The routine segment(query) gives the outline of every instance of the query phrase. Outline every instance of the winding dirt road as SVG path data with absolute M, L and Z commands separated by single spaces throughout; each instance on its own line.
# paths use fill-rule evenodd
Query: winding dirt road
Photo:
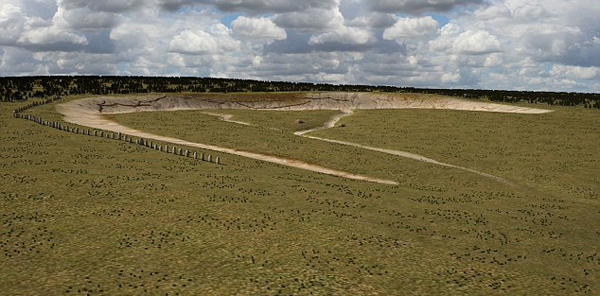
M 353 110 L 339 110 L 343 113 L 335 115 L 327 122 L 323 126 L 302 131 L 295 132 L 294 134 L 308 138 L 337 144 L 355 147 L 384 153 L 398 156 L 437 165 L 459 169 L 474 173 L 509 185 L 514 185 L 512 182 L 496 176 L 464 167 L 454 165 L 441 162 L 416 154 L 404 151 L 380 148 L 344 141 L 330 139 L 305 135 L 308 133 L 314 132 L 314 131 L 332 128 L 343 118 L 353 114 Z
M 305 135 L 312 132 L 333 127 L 342 118 L 353 114 L 352 109 L 402 109 L 406 108 L 439 109 L 530 114 L 544 114 L 552 111 L 547 110 L 462 100 L 451 98 L 430 96 L 425 98 L 415 95 L 376 95 L 360 93 L 317 93 L 294 100 L 272 100 L 246 101 L 224 100 L 217 98 L 200 96 L 193 98 L 178 96 L 164 96 L 151 98 L 147 96 L 95 98 L 90 98 L 72 101 L 57 106 L 58 111 L 64 115 L 65 121 L 84 126 L 180 145 L 221 152 L 306 170 L 352 179 L 391 185 L 399 185 L 394 181 L 364 176 L 292 159 L 236 149 L 198 143 L 152 134 L 127 127 L 107 119 L 103 114 L 114 114 L 138 112 L 188 110 L 237 109 L 286 111 L 295 110 L 338 110 L 342 113 L 334 116 L 322 126 L 294 133 L 297 135 L 317 140 L 371 150 L 443 166 L 455 168 L 475 173 L 509 185 L 509 181 L 492 175 L 467 168 L 441 162 L 419 155 L 407 152 L 367 146 L 355 143 L 315 137 Z M 232 120 L 233 115 L 205 112 L 204 114 L 218 117 L 222 120 L 238 124 L 249 125 L 249 123 Z

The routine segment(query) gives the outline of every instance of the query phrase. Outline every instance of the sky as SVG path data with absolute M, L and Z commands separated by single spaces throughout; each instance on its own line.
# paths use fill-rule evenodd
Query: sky
M 0 0 L 0 76 L 45 75 L 121 75 L 218 77 L 271 80 L 445 88 L 460 88 L 600 92 L 600 2 L 596 0 L 207 0 Z

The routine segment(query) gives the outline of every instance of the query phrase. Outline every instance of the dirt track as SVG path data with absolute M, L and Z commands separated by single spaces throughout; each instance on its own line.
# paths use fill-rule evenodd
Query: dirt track
M 102 114 L 112 114 L 159 111 L 223 109 L 281 110 L 341 110 L 342 114 L 335 116 L 322 127 L 295 133 L 303 136 L 307 133 L 321 129 L 333 127 L 341 118 L 352 114 L 351 109 L 403 109 L 407 108 L 438 109 L 533 114 L 541 114 L 551 112 L 547 110 L 469 101 L 436 96 L 423 97 L 418 95 L 404 94 L 399 95 L 358 93 L 316 93 L 290 99 L 269 100 L 271 99 L 250 101 L 246 100 L 237 101 L 217 96 L 200 96 L 196 98 L 181 96 L 147 96 L 90 98 L 72 101 L 57 106 L 58 111 L 65 116 L 65 121 L 92 128 L 101 129 L 181 145 L 222 152 L 307 170 L 353 179 L 392 185 L 399 184 L 394 181 L 363 176 L 300 161 L 258 153 L 186 141 L 179 139 L 151 134 L 123 126 L 105 118 Z M 465 168 L 436 161 L 422 156 L 400 151 L 365 146 L 358 144 L 314 137 L 305 136 L 318 140 L 363 148 L 396 155 L 444 166 L 462 169 L 506 183 L 507 181 L 495 176 Z M 206 114 L 220 117 L 223 120 L 240 124 L 248 124 L 244 122 L 231 121 L 231 116 L 206 112 Z

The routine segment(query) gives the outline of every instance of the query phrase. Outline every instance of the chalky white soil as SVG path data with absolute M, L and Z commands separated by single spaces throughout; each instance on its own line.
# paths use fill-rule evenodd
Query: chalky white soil
M 117 114 L 139 112 L 193 110 L 239 109 L 285 111 L 322 110 L 339 110 L 343 112 L 333 117 L 321 127 L 295 133 L 296 135 L 329 142 L 382 152 L 433 164 L 465 170 L 508 184 L 509 182 L 498 177 L 466 168 L 441 162 L 422 156 L 402 151 L 366 146 L 354 143 L 308 136 L 309 132 L 332 127 L 342 118 L 351 115 L 353 109 L 441 109 L 471 111 L 529 114 L 543 114 L 553 111 L 547 110 L 464 100 L 440 96 L 427 96 L 411 94 L 337 93 L 310 93 L 302 96 L 295 96 L 290 99 L 271 99 L 267 96 L 262 100 L 233 100 L 229 97 L 204 95 L 199 97 L 180 95 L 112 97 L 100 97 L 75 100 L 57 106 L 58 111 L 65 116 L 65 121 L 83 126 L 110 131 L 186 146 L 226 153 L 341 177 L 392 185 L 398 185 L 396 181 L 368 177 L 291 159 L 242 150 L 186 141 L 170 137 L 161 136 L 129 128 L 107 119 L 103 114 Z M 220 117 L 222 120 L 238 124 L 248 123 L 231 120 L 231 115 L 206 112 L 205 114 Z

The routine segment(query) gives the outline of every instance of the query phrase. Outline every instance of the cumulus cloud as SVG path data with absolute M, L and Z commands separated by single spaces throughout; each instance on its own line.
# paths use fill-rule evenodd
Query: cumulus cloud
M 94 11 L 114 13 L 118 13 L 134 11 L 144 6 L 146 2 L 142 0 L 96 0 L 92 1 L 86 0 L 58 0 L 58 5 L 63 8 L 68 10 L 79 9 L 85 8 Z
M 346 27 L 342 27 L 334 31 L 314 36 L 309 39 L 309 44 L 313 45 L 318 44 L 332 43 L 347 44 L 365 44 L 371 39 L 371 35 L 369 31 L 354 28 Z
M 307 30 L 325 30 L 339 28 L 344 22 L 344 18 L 339 9 L 331 9 L 311 8 L 304 11 L 300 11 L 281 14 L 275 16 L 274 21 L 278 26 L 285 28 Z
M 430 87 L 458 87 L 600 91 L 600 17 L 600 7 L 595 0 L 308 0 L 66 0 L 3 0 L 0 4 L 0 72 L 4 75 L 53 74 L 191 75 L 343 83 L 364 83 Z M 435 15 L 441 15 L 448 20 L 440 25 Z
M 449 83 L 454 83 L 459 82 L 461 77 L 460 73 L 444 73 L 441 77 L 441 82 L 446 84 Z
M 193 31 L 186 30 L 181 33 L 173 38 L 169 44 L 169 50 L 170 52 L 186 54 L 204 54 L 216 52 L 218 48 L 217 42 L 215 40 L 211 35 L 201 30 Z
M 485 30 L 467 30 L 459 35 L 454 42 L 453 49 L 458 52 L 466 54 L 487 54 L 501 51 L 501 45 L 498 39 Z
M 562 78 L 579 79 L 593 79 L 599 77 L 600 73 L 600 67 L 589 67 L 569 66 L 557 64 L 551 68 L 550 73 L 553 76 Z
M 0 6 L 0 44 L 4 45 L 26 47 L 24 48 L 43 50 L 53 49 L 69 51 L 76 50 L 81 50 L 81 46 L 89 44 L 87 38 L 81 34 L 62 28 L 51 21 L 45 20 L 39 17 L 33 17 L 25 14 L 21 8 L 9 3 Z
M 61 31 L 51 26 L 46 27 L 36 27 L 26 31 L 19 39 L 16 43 L 23 45 L 39 45 L 61 44 L 85 45 L 89 43 L 86 37 L 74 33 Z
M 354 18 L 349 22 L 349 26 L 362 27 L 368 27 L 378 29 L 384 29 L 392 26 L 398 21 L 398 17 L 392 14 L 380 13 L 376 13 L 372 12 L 365 15 Z
M 262 38 L 276 40 L 280 40 L 288 38 L 285 30 L 276 26 L 271 19 L 265 18 L 250 18 L 241 16 L 232 21 L 232 26 L 233 32 L 241 36 L 246 37 Z
M 429 36 L 437 33 L 439 28 L 439 23 L 430 16 L 419 18 L 402 18 L 397 21 L 395 25 L 390 28 L 386 29 L 383 34 L 383 38 L 387 40 L 395 40 L 404 38 L 419 37 Z
M 68 10 L 59 7 L 53 19 L 54 23 L 59 26 L 64 28 L 80 30 L 112 28 L 120 23 L 120 17 L 116 14 L 104 12 L 98 12 L 91 10 L 88 8 L 79 8 Z
M 209 33 L 202 30 L 186 30 L 175 36 L 169 43 L 169 52 L 192 55 L 198 55 L 216 53 L 223 51 L 234 51 L 239 49 L 240 43 L 230 37 L 230 33 L 229 29 L 222 25 L 216 25 L 211 27 Z
M 374 11 L 390 13 L 417 14 L 421 14 L 429 12 L 443 12 L 450 11 L 459 6 L 472 5 L 480 5 L 484 3 L 484 0 L 371 0 L 369 2 L 371 7 Z
M 301 1 L 293 0 L 159 0 L 160 7 L 169 11 L 175 11 L 180 9 L 185 6 L 204 5 L 211 5 L 222 11 L 229 12 L 243 12 L 253 14 L 284 13 L 287 12 L 302 11 L 311 8 L 330 9 L 337 6 L 338 0 L 305 0 Z
M 0 6 L 0 44 L 7 45 L 15 44 L 17 40 L 21 37 L 25 23 L 29 21 L 22 13 L 21 8 L 12 4 L 8 3 Z M 44 20 L 39 19 L 40 22 Z

